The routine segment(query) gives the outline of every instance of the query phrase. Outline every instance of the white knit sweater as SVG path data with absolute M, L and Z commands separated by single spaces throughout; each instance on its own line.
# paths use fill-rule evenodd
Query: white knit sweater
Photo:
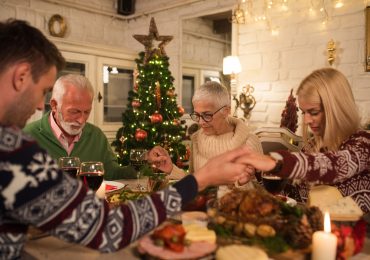
M 224 134 L 218 135 L 208 135 L 204 134 L 203 128 L 194 133 L 191 139 L 192 141 L 192 146 L 190 158 L 190 171 L 191 173 L 205 165 L 208 160 L 213 157 L 238 147 L 244 144 L 248 144 L 252 149 L 258 152 L 262 153 L 262 147 L 258 138 L 258 137 L 250 133 L 247 125 L 242 120 L 232 117 L 228 118 L 230 124 L 234 126 L 234 131 L 228 132 Z M 174 166 L 169 178 L 176 179 L 181 179 L 184 175 L 184 171 Z

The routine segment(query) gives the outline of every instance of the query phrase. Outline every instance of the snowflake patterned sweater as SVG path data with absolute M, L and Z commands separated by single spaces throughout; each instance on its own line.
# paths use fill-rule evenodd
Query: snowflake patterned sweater
M 296 187 L 299 194 L 300 198 L 294 197 L 306 201 L 308 192 L 310 185 L 325 184 L 336 186 L 343 196 L 351 196 L 360 207 L 364 213 L 370 213 L 370 133 L 363 131 L 359 131 L 351 136 L 345 141 L 341 145 L 337 152 L 324 152 L 312 154 L 303 152 L 295 152 L 291 153 L 286 151 L 277 151 L 283 158 L 283 166 L 278 175 L 286 178 L 304 180 Z
M 136 201 L 132 201 L 111 210 L 106 202 L 95 197 L 93 191 L 86 189 L 79 180 L 71 178 L 58 170 L 55 161 L 32 139 L 24 134 L 18 129 L 0 126 L 0 259 L 7 259 L 16 258 L 20 256 L 26 237 L 27 228 L 31 225 L 69 242 L 75 242 L 105 252 L 115 251 L 127 245 L 142 235 L 153 229 L 166 219 L 166 215 L 171 215 L 180 211 L 182 203 L 186 203 L 194 198 L 197 192 L 197 184 L 195 178 L 190 175 L 166 189 Z

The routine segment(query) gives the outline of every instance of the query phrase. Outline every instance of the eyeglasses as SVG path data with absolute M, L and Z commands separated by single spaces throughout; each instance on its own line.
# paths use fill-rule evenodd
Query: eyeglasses
M 213 113 L 208 112 L 200 113 L 194 112 L 190 114 L 191 119 L 196 122 L 199 122 L 201 117 L 205 122 L 211 122 L 213 120 L 213 116 L 218 112 L 225 107 L 227 106 L 225 105 L 223 106 Z

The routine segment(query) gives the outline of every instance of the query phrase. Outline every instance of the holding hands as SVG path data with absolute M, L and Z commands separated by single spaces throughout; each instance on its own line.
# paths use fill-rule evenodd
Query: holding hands
M 209 186 L 213 186 L 238 183 L 240 185 L 247 183 L 253 177 L 255 172 L 254 168 L 248 165 L 246 157 L 252 152 L 247 146 L 242 146 L 242 147 L 226 152 L 209 160 L 203 167 L 194 172 L 194 175 L 197 180 L 199 191 Z M 173 165 L 170 157 L 167 151 L 158 145 L 148 152 L 148 160 L 152 165 L 152 166 L 168 174 L 172 171 Z

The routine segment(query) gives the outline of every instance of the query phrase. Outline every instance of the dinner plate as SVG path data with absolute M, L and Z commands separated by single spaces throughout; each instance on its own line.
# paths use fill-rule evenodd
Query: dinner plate
M 139 240 L 138 247 L 139 253 L 146 253 L 151 256 L 166 260 L 176 260 L 193 259 L 197 259 L 206 256 L 210 254 L 216 250 L 217 246 L 216 244 L 204 241 L 200 241 L 192 242 L 189 246 L 185 246 L 183 252 L 178 252 L 172 251 L 163 247 L 157 246 L 153 243 L 153 241 L 150 236 L 146 236 Z
M 106 185 L 106 189 L 105 192 L 108 193 L 116 191 L 125 187 L 127 185 L 119 182 L 113 181 L 104 181 Z

